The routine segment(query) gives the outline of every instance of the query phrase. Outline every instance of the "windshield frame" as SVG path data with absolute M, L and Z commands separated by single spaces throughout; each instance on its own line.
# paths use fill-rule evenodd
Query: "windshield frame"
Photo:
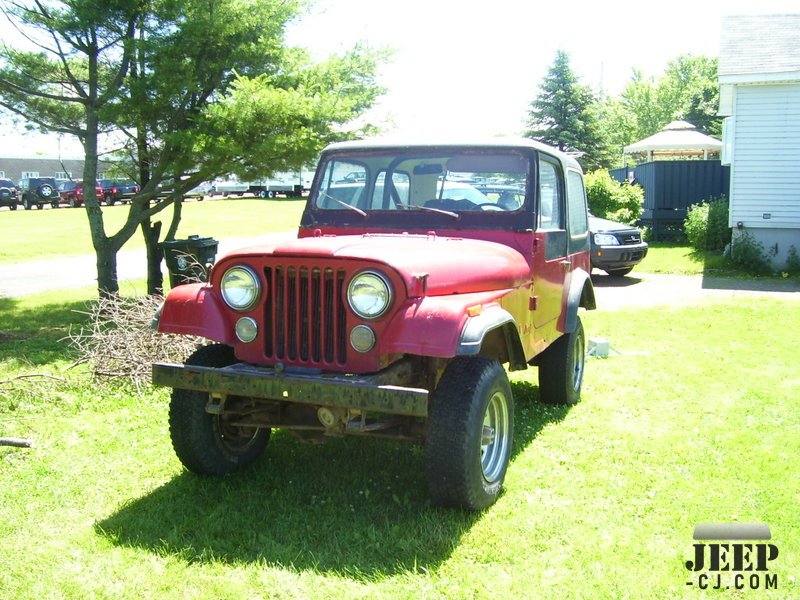
M 527 231 L 534 229 L 534 201 L 538 151 L 532 148 L 509 145 L 476 146 L 472 145 L 448 145 L 444 146 L 409 146 L 336 149 L 323 152 L 301 221 L 301 228 L 334 227 L 351 227 L 359 229 L 377 228 L 390 230 L 413 231 L 436 229 L 458 229 L 473 230 L 477 229 Z M 514 211 L 496 210 L 476 210 L 462 211 L 450 210 L 446 205 L 439 210 L 424 210 L 424 206 L 415 206 L 410 210 L 402 209 L 403 201 L 395 197 L 396 209 L 373 209 L 361 205 L 357 206 L 364 214 L 360 214 L 351 207 L 319 207 L 316 202 L 320 195 L 330 190 L 330 181 L 326 181 L 328 166 L 333 161 L 349 161 L 366 165 L 370 160 L 380 156 L 393 156 L 394 160 L 383 170 L 385 183 L 394 169 L 409 159 L 441 159 L 455 154 L 461 156 L 515 155 L 526 163 L 524 198 L 523 204 Z M 366 169 L 367 179 L 363 194 L 367 198 L 373 198 L 379 177 Z M 384 203 L 391 194 L 391 185 L 384 185 Z M 454 178 L 453 184 L 464 183 Z M 440 180 L 440 189 L 444 187 Z

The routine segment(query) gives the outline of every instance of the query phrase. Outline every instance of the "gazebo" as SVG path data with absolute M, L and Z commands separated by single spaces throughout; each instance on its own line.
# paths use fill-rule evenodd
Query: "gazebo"
M 638 158 L 636 166 L 620 168 L 610 172 L 620 182 L 631 178 L 644 189 L 644 199 L 641 223 L 651 228 L 654 239 L 667 238 L 682 231 L 683 222 L 691 205 L 712 198 L 729 194 L 730 167 L 721 165 L 719 158 L 723 142 L 698 131 L 693 124 L 683 121 L 674 121 L 658 133 L 624 148 L 624 155 Z
M 673 121 L 657 133 L 640 141 L 624 147 L 624 155 L 644 157 L 646 162 L 661 159 L 700 158 L 708 160 L 710 156 L 718 157 L 722 148 L 722 141 L 699 132 L 695 126 L 685 121 Z

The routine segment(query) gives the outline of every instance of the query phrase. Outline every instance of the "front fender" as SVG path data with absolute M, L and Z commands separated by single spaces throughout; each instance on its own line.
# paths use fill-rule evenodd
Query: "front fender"
M 459 356 L 476 356 L 481 354 L 485 341 L 493 332 L 501 335 L 506 354 L 513 368 L 525 368 L 524 354 L 515 322 L 511 314 L 498 305 L 498 300 L 513 290 L 496 290 L 491 292 L 415 298 L 410 300 L 405 307 L 394 316 L 383 337 L 387 341 L 381 345 L 379 352 L 389 354 L 395 353 L 448 358 Z M 493 345 L 498 341 L 492 339 Z
M 234 343 L 233 334 L 233 327 L 228 321 L 219 300 L 212 292 L 212 287 L 203 283 L 179 285 L 170 291 L 161 309 L 157 327 L 157 331 L 164 333 L 169 333 L 202 337 L 217 342 L 230 345 Z

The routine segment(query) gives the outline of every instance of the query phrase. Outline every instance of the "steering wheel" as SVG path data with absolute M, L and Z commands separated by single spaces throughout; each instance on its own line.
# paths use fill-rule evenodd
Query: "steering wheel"
M 505 209 L 501 207 L 494 203 L 483 203 L 476 205 L 476 208 L 480 208 L 481 210 L 488 211 L 505 211 Z

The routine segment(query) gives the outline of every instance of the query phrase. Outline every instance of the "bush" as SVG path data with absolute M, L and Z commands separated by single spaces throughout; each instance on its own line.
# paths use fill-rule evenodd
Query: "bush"
M 586 174 L 585 181 L 589 210 L 595 216 L 633 225 L 641 216 L 643 208 L 644 191 L 639 185 L 632 185 L 628 182 L 620 183 L 613 179 L 607 170 L 602 169 Z
M 793 244 L 788 251 L 786 263 L 785 270 L 789 275 L 796 276 L 800 275 L 800 256 L 798 256 L 798 252 L 795 246 Z
M 747 272 L 752 274 L 763 275 L 772 273 L 772 267 L 765 255 L 763 245 L 753 238 L 748 232 L 744 231 L 735 236 L 730 245 L 730 257 L 732 262 Z
M 691 246 L 699 251 L 712 250 L 723 250 L 731 240 L 731 230 L 728 225 L 729 204 L 724 196 L 693 205 L 689 208 L 684 225 L 684 231 Z

